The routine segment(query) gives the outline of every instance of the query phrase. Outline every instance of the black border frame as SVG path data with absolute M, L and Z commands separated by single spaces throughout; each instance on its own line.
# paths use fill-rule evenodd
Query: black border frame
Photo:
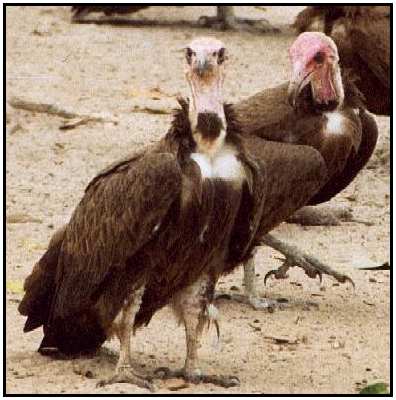
M 65 393 L 53 394 L 6 394 L 6 319 L 3 317 L 3 390 L 2 397 L 48 397 L 52 396 L 65 397 L 111 397 L 115 396 L 126 397 L 150 397 L 155 396 L 162 397 L 177 397 L 181 396 L 186 397 L 218 397 L 222 396 L 239 397 L 321 397 L 393 397 L 393 354 L 392 350 L 393 346 L 393 279 L 391 270 L 390 277 L 390 333 L 391 337 L 390 352 L 390 371 L 389 394 L 379 395 L 341 394 L 231 394 L 224 393 L 222 394 L 175 394 L 153 394 L 149 393 L 145 394 L 88 394 L 69 394 Z M 76 3 L 23 3 L 3 3 L 3 119 L 3 180 L 4 184 L 3 189 L 3 242 L 5 247 L 6 241 L 6 159 L 6 124 L 5 120 L 6 110 L 6 69 L 5 65 L 6 59 L 6 6 L 71 6 Z M 393 112 L 390 116 L 390 227 L 390 262 L 391 266 L 393 262 L 393 178 L 392 174 L 393 164 Z M 363 5 L 390 6 L 391 12 L 390 16 L 391 30 L 390 44 L 391 46 L 391 65 L 393 68 L 393 3 L 340 3 L 317 3 L 321 5 Z M 4 268 L 3 291 L 3 316 L 6 315 L 6 257 L 4 250 L 3 257 Z M 191 4 L 187 3 L 149 3 L 148 6 L 163 6 L 184 5 L 182 6 L 205 5 L 214 6 L 218 4 L 208 3 Z M 301 6 L 312 5 L 312 3 L 307 4 L 301 3 L 264 3 L 265 6 Z M 256 6 L 254 5 L 262 6 L 262 3 L 224 3 L 224 5 L 242 6 L 249 5 Z M 393 111 L 393 72 L 391 75 L 391 106 Z M 110 5 L 113 3 L 101 3 L 104 5 Z M 126 5 L 139 3 L 123 3 Z

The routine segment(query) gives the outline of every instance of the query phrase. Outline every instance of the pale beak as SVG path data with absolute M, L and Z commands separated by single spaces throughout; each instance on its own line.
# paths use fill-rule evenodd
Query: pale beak
M 312 69 L 308 71 L 302 67 L 295 67 L 292 76 L 292 78 L 289 83 L 288 92 L 288 100 L 290 105 L 295 108 L 298 96 L 304 87 L 310 83 L 313 71 Z
M 212 65 L 207 59 L 203 57 L 196 60 L 194 67 L 195 72 L 201 77 L 211 70 L 213 66 Z

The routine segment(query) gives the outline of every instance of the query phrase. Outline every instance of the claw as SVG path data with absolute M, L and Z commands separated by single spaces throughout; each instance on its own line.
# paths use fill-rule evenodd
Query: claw
M 240 381 L 238 377 L 236 376 L 226 376 L 206 375 L 202 375 L 200 381 L 203 383 L 209 383 L 226 388 L 240 386 Z
M 354 292 L 355 292 L 355 288 L 356 289 L 354 281 L 348 276 L 347 275 L 343 275 L 337 279 L 340 283 L 344 283 L 348 282 L 350 283 L 352 287 Z
M 267 272 L 264 278 L 264 285 L 266 285 L 266 282 L 269 277 L 273 275 L 274 275 L 276 279 L 287 279 L 288 277 L 289 276 L 282 272 L 284 271 L 274 270 L 269 270 L 271 271 Z
M 234 387 L 240 385 L 240 381 L 237 376 L 209 375 L 193 374 L 189 375 L 183 370 L 179 370 L 173 371 L 166 367 L 159 367 L 154 372 L 154 376 L 159 379 L 182 378 L 187 382 L 195 384 L 205 383 L 209 383 L 226 388 Z
M 315 269 L 314 271 L 308 272 L 305 270 L 306 275 L 312 279 L 316 279 L 317 275 L 319 278 L 319 282 L 321 285 L 323 280 L 323 276 L 322 272 Z
M 276 274 L 276 270 L 271 270 L 265 274 L 264 281 L 264 286 L 266 286 L 267 279 L 271 276 Z

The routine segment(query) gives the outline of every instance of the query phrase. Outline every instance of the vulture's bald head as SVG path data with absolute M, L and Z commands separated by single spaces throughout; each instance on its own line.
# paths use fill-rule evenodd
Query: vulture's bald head
M 303 89 L 310 84 L 313 101 L 317 107 L 326 110 L 334 109 L 342 105 L 344 98 L 344 93 L 339 65 L 339 56 L 337 46 L 331 38 L 320 32 L 307 32 L 300 34 L 289 50 L 289 54 L 292 67 L 292 76 L 290 81 L 289 94 L 290 103 L 295 106 L 296 100 Z
M 190 112 L 190 119 L 193 132 L 197 126 L 200 114 L 210 115 L 213 117 L 218 118 L 222 125 L 216 124 L 226 129 L 226 123 L 224 110 L 222 89 L 225 75 L 225 68 L 226 52 L 224 44 L 218 39 L 207 37 L 202 37 L 193 40 L 186 48 L 185 52 L 186 60 L 186 78 L 191 88 L 192 96 L 192 106 Z
M 196 74 L 203 79 L 214 79 L 219 78 L 224 74 L 225 46 L 221 41 L 214 38 L 206 37 L 202 37 L 195 39 L 186 47 L 187 73 Z

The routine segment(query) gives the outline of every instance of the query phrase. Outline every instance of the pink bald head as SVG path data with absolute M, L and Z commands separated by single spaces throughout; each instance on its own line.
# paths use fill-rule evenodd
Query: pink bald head
M 342 104 L 344 96 L 340 71 L 338 63 L 339 57 L 337 47 L 333 40 L 324 34 L 319 32 L 305 32 L 298 37 L 289 50 L 289 54 L 292 67 L 292 75 L 289 90 L 289 98 L 292 105 L 295 106 L 297 98 L 302 90 L 310 83 L 312 95 L 314 105 L 323 109 L 327 108 L 330 109 L 338 107 Z
M 315 58 L 321 58 L 322 55 L 325 58 L 332 58 L 337 61 L 339 60 L 338 51 L 334 42 L 331 38 L 320 32 L 305 32 L 298 37 L 289 50 L 290 59 L 293 65 L 298 64 L 303 64 L 307 65 L 311 62 L 315 62 Z
M 225 74 L 225 68 L 226 52 L 224 44 L 219 40 L 212 37 L 201 37 L 193 40 L 186 48 L 186 67 L 185 71 L 186 77 L 191 89 L 191 94 L 192 106 L 190 112 L 190 120 L 194 129 L 199 114 L 212 113 L 218 115 L 223 122 L 223 125 L 226 126 L 224 111 L 223 96 L 223 85 Z

